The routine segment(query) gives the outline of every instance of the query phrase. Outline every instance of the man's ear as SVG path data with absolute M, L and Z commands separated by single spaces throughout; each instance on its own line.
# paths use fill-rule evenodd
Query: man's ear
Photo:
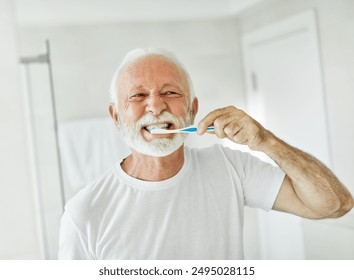
M 111 117 L 117 128 L 119 128 L 118 115 L 116 111 L 115 104 L 111 103 L 109 107 L 109 113 Z
M 193 119 L 194 119 L 198 111 L 198 98 L 196 97 L 195 96 L 192 102 L 192 111 Z

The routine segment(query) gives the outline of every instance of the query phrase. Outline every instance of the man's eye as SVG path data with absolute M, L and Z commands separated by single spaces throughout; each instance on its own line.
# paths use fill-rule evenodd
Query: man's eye
M 167 92 L 163 92 L 162 95 L 167 96 L 177 96 L 181 95 L 177 93 L 172 91 L 165 91 Z
M 132 95 L 128 98 L 132 101 L 138 101 L 143 99 L 146 95 L 145 93 L 140 93 Z

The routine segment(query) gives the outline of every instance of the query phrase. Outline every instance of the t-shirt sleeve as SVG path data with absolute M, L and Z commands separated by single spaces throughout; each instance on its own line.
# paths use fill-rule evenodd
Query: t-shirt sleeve
M 245 173 L 244 184 L 244 189 L 245 205 L 252 207 L 257 207 L 263 209 L 267 211 L 271 210 L 278 194 L 285 175 L 285 173 L 278 167 L 274 166 L 259 159 L 252 156 L 245 167 L 247 169 Z
M 256 208 L 260 208 L 267 211 L 271 210 L 278 194 L 285 175 L 284 171 L 278 167 L 264 161 L 248 153 L 227 149 L 226 154 L 227 152 L 229 158 L 232 158 L 232 163 L 241 181 L 243 190 L 245 205 Z
M 75 224 L 71 216 L 66 210 L 62 217 L 61 222 L 59 242 L 59 246 L 58 259 L 65 260 L 91 259 L 92 259 L 88 251 L 87 246 L 87 241 L 86 239 Z

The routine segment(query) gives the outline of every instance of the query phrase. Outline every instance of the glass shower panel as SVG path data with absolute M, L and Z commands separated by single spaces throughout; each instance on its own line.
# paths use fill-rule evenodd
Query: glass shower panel
M 63 212 L 63 203 L 65 199 L 62 189 L 61 169 L 57 143 L 55 108 L 51 73 L 51 69 L 48 48 L 46 54 L 33 57 L 21 58 L 23 74 L 26 86 L 25 90 L 28 107 L 28 113 L 27 115 L 32 145 L 32 161 L 34 164 L 32 174 L 34 178 L 38 217 L 40 221 L 40 226 L 43 255 L 45 259 L 57 259 L 60 219 Z

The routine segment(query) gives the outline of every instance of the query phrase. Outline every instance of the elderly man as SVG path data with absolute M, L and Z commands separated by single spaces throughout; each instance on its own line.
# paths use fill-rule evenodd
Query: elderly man
M 215 110 L 206 115 L 198 124 L 198 134 L 203 135 L 209 126 L 214 125 L 216 136 L 247 145 L 253 150 L 262 151 L 274 160 L 280 168 L 274 167 L 247 154 L 217 145 L 202 149 L 190 149 L 183 146 L 185 134 L 151 134 L 153 128 L 176 129 L 191 125 L 198 110 L 198 99 L 194 97 L 190 77 L 178 59 L 168 52 L 160 49 L 139 49 L 129 52 L 112 79 L 110 115 L 132 150 L 131 154 L 103 176 L 84 188 L 67 203 L 61 226 L 59 258 L 66 259 L 243 259 L 243 209 L 245 205 L 266 210 L 274 209 L 311 219 L 332 218 L 342 216 L 353 207 L 353 198 L 347 190 L 329 170 L 313 157 L 283 142 L 244 112 L 232 106 Z

